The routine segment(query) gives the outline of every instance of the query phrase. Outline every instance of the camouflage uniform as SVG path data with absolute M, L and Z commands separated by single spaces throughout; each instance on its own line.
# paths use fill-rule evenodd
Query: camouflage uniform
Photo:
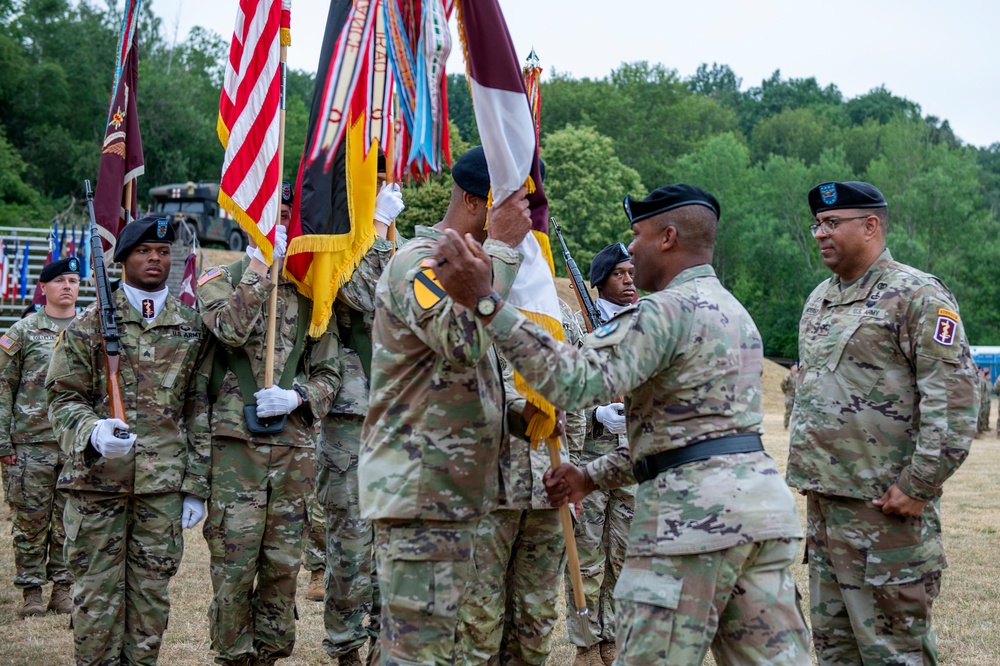
M 977 433 L 986 433 L 990 431 L 991 393 L 992 387 L 989 381 L 984 378 L 980 380 L 980 406 L 977 423 Z
M 89 442 L 96 420 L 108 417 L 109 406 L 97 308 L 91 306 L 68 327 L 54 347 L 46 381 L 49 419 L 66 460 L 58 481 L 59 488 L 69 491 L 64 517 L 66 535 L 65 556 L 75 576 L 73 624 L 77 665 L 156 664 L 169 612 L 168 581 L 176 572 L 183 552 L 181 518 L 183 495 L 209 497 L 210 445 L 206 407 L 208 336 L 196 312 L 169 294 L 161 312 L 149 323 L 130 305 L 122 289 L 112 295 L 121 324 L 120 388 L 130 432 L 138 437 L 127 455 L 111 460 L 101 457 Z
M 638 486 L 626 561 L 615 588 L 618 664 L 701 664 L 710 646 L 718 663 L 809 664 L 807 630 L 795 599 L 796 591 L 790 570 L 802 533 L 791 493 L 778 474 L 774 461 L 764 452 L 723 455 L 675 467 Z M 630 450 L 621 445 L 615 452 L 587 464 L 587 470 L 599 490 L 635 482 L 630 461 L 729 435 L 760 432 L 762 417 L 760 382 L 763 361 L 760 335 L 745 309 L 720 284 L 709 264 L 681 271 L 664 290 L 644 297 L 586 338 L 584 350 L 554 346 L 550 336 L 505 305 L 490 323 L 498 346 L 535 389 L 566 410 L 604 402 L 616 395 L 626 395 Z
M 377 640 L 380 623 L 380 600 L 373 553 L 374 529 L 371 521 L 361 517 L 358 484 L 358 460 L 363 422 L 368 410 L 369 384 L 362 360 L 357 352 L 349 347 L 352 322 L 360 316 L 363 333 L 370 344 L 375 305 L 375 285 L 391 255 L 392 245 L 380 237 L 355 270 L 350 281 L 339 290 L 334 312 L 343 339 L 341 359 L 343 383 L 330 411 L 323 419 L 322 434 L 318 448 L 317 495 L 326 517 L 325 541 L 326 561 L 324 627 L 326 632 L 323 649 L 334 659 L 357 650 L 369 640 Z
M 73 576 L 68 569 L 63 552 L 64 541 L 63 512 L 66 502 L 66 493 L 55 486 L 65 460 L 48 419 L 44 381 L 53 347 L 62 327 L 42 310 L 14 324 L 4 337 L 0 337 L 0 414 L 0 457 L 16 453 L 16 462 L 8 472 L 6 494 L 14 509 L 12 524 L 15 566 L 14 587 L 22 589 L 42 586 L 47 582 L 68 584 L 73 582 Z
M 315 491 L 308 502 L 306 523 L 303 535 L 302 553 L 303 565 L 308 572 L 321 572 L 325 571 L 326 557 L 325 549 L 326 545 L 325 534 L 326 524 L 323 510 Z
M 994 382 L 992 389 L 992 393 L 1000 395 L 1000 377 Z M 998 416 L 996 430 L 998 438 L 1000 438 L 1000 413 Z M 1000 411 L 1000 404 L 998 404 L 998 411 Z
M 234 371 L 228 370 L 211 412 L 212 436 L 212 492 L 204 532 L 209 547 L 214 596 L 209 612 L 211 644 L 220 664 L 256 655 L 263 662 L 290 655 L 294 647 L 296 578 L 299 571 L 303 531 L 314 488 L 315 468 L 314 450 L 319 436 L 320 416 L 327 412 L 340 384 L 337 338 L 329 331 L 317 339 L 307 339 L 296 382 L 307 394 L 308 400 L 289 414 L 283 432 L 273 435 L 252 434 L 246 428 L 243 413 L 244 400 Z M 200 311 L 207 327 L 219 342 L 246 351 L 257 387 L 263 383 L 268 299 L 273 286 L 270 280 L 249 269 L 249 259 L 242 258 L 242 279 L 234 285 L 228 266 L 211 270 L 200 278 L 198 292 Z M 282 280 L 277 287 L 277 332 L 274 357 L 276 383 L 293 349 L 299 317 L 310 316 L 300 311 L 295 284 Z
M 800 367 L 787 476 L 789 484 L 808 491 L 807 551 L 810 565 L 810 601 L 814 642 L 820 664 L 914 664 L 937 663 L 930 612 L 946 562 L 941 538 L 938 502 L 943 483 L 967 456 L 978 407 L 978 382 L 954 298 L 935 277 L 898 263 L 886 249 L 862 277 L 845 286 L 837 275 L 819 284 L 806 302 L 799 333 Z M 912 498 L 928 501 L 922 516 L 916 519 L 884 514 L 870 502 L 882 497 L 892 483 Z
M 790 372 L 783 377 L 780 387 L 784 395 L 784 428 L 788 429 L 791 415 L 793 410 L 795 399 L 795 386 L 796 380 L 793 374 Z
M 564 539 L 558 511 L 549 505 L 542 477 L 551 464 L 545 444 L 535 449 L 524 439 L 507 436 L 500 452 L 500 505 L 480 521 L 477 531 L 474 552 L 477 585 L 464 597 L 460 612 L 460 663 L 543 664 L 551 651 L 551 633 L 558 617 L 559 583 L 566 564 Z M 567 444 L 574 449 L 581 447 L 585 429 L 582 413 L 568 413 L 565 431 Z M 579 345 L 583 337 L 573 313 L 562 302 L 564 338 L 571 344 Z M 501 358 L 508 395 L 516 395 L 513 380 L 513 369 Z M 508 404 L 509 414 L 521 414 L 525 399 L 517 399 Z M 566 460 L 568 451 L 562 447 L 561 459 Z
M 459 604 L 474 573 L 472 554 L 478 520 L 498 506 L 498 455 L 504 436 L 505 391 L 491 337 L 472 312 L 455 304 L 433 281 L 433 253 L 440 231 L 418 226 L 415 237 L 395 254 L 377 285 L 370 402 L 364 426 L 358 473 L 362 517 L 376 521 L 376 559 L 382 603 L 381 651 L 383 664 L 451 663 L 454 657 Z M 519 265 L 519 253 L 504 244 L 489 240 L 484 247 L 493 258 L 494 286 L 500 294 L 508 293 Z

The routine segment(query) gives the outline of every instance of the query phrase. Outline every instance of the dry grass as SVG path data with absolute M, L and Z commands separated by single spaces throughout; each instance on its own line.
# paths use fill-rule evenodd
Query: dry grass
M 1000 664 L 1000 577 L 996 572 L 997 553 L 1000 549 L 1000 483 L 1000 444 L 993 434 L 975 442 L 971 456 L 949 483 L 943 501 L 946 546 L 950 562 L 940 597 L 935 606 L 935 622 L 942 665 L 977 666 Z M 206 546 L 199 531 L 189 531 L 184 559 L 179 574 L 171 581 L 172 611 L 160 662 L 167 665 L 211 665 L 207 633 L 207 610 L 211 593 Z M 13 563 L 9 538 L 0 542 L 0 571 L 7 572 L 0 586 L 0 665 L 56 666 L 72 662 L 72 639 L 65 616 L 48 616 L 21 621 L 16 616 L 21 596 L 10 582 Z M 331 664 L 321 647 L 323 634 L 321 604 L 303 598 L 308 576 L 304 572 L 300 576 L 298 639 L 294 657 L 282 662 L 290 666 Z M 783 469 L 787 454 L 787 436 L 782 427 L 783 404 L 779 386 L 784 370 L 769 363 L 764 374 L 766 446 Z M 560 622 L 550 663 L 559 666 L 572 664 L 574 649 L 565 641 L 565 625 Z M 795 574 L 803 593 L 807 592 L 805 567 L 797 564 Z M 800 516 L 805 514 L 801 503 Z

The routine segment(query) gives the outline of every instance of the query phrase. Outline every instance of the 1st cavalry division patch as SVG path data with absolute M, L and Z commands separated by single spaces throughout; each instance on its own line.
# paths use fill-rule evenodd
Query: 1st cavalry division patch
M 942 308 L 938 310 L 938 314 L 935 332 L 933 337 L 936 342 L 946 346 L 952 346 L 955 340 L 955 334 L 958 322 L 958 313 Z
M 433 269 L 428 267 L 422 269 L 415 277 L 413 283 L 413 290 L 414 296 L 418 304 L 425 310 L 429 309 L 438 303 L 446 294 L 436 277 Z

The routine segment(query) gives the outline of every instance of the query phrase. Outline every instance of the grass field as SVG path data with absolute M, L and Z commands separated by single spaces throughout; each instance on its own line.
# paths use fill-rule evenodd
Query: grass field
M 936 603 L 934 619 L 942 664 L 960 666 L 1000 665 L 1000 466 L 1000 443 L 992 433 L 986 439 L 976 440 L 969 458 L 947 485 L 942 504 L 945 538 L 950 567 L 944 576 L 942 593 Z M 199 529 L 188 530 L 185 556 L 178 574 L 171 583 L 172 612 L 159 663 L 167 665 L 212 665 L 208 644 L 207 611 L 211 594 L 206 546 Z M 0 665 L 61 666 L 72 663 L 72 638 L 67 617 L 50 615 L 21 621 L 17 616 L 21 595 L 12 585 L 13 562 L 9 537 L 0 540 L 0 572 L 4 572 L 0 587 Z M 302 572 L 299 581 L 299 609 L 298 638 L 293 658 L 280 662 L 289 666 L 331 664 L 322 649 L 323 625 L 320 603 L 307 601 L 304 596 L 308 575 Z M 769 363 L 764 375 L 766 446 L 783 469 L 787 453 L 787 435 L 782 426 L 783 405 L 779 385 L 784 370 Z M 549 663 L 559 666 L 572 664 L 574 648 L 565 641 L 565 627 L 561 622 L 556 631 L 555 647 Z M 807 591 L 805 566 L 797 565 L 795 573 L 804 595 Z M 0 525 L 4 533 L 9 533 L 9 521 Z M 804 502 L 800 502 L 800 517 L 804 517 Z

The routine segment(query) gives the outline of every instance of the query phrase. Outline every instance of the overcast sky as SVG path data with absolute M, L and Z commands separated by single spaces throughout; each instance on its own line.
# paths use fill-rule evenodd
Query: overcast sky
M 702 0 L 698 2 L 673 2 L 669 0 L 500 0 L 516 48 L 522 59 L 534 47 L 547 74 L 554 69 L 580 77 L 602 78 L 623 62 L 645 60 L 675 69 L 684 77 L 692 75 L 700 63 L 728 64 L 742 80 L 743 89 L 757 85 L 778 68 L 784 78 L 815 77 L 822 86 L 833 83 L 849 98 L 884 84 L 891 92 L 920 104 L 924 114 L 947 119 L 961 140 L 981 147 L 1000 140 L 1000 2 L 989 0 L 846 0 L 819 2 L 804 0 Z M 150 0 L 153 11 L 163 19 L 167 39 L 172 40 L 176 28 L 182 42 L 192 26 L 201 25 L 231 39 L 237 0 Z M 316 71 L 329 2 L 319 0 L 292 0 L 291 68 Z M 453 53 L 447 64 L 450 72 L 464 72 L 460 46 L 453 36 Z

